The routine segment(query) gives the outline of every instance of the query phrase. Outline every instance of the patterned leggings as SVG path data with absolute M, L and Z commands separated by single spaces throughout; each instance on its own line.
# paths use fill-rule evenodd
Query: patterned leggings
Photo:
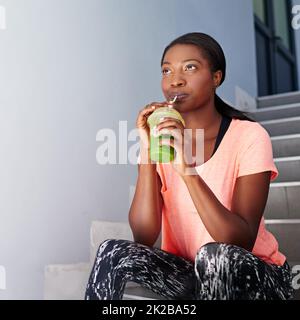
M 220 243 L 208 243 L 199 249 L 195 258 L 195 263 L 155 247 L 149 247 L 129 240 L 107 239 L 100 245 L 88 283 L 85 295 L 85 300 L 122 300 L 125 287 L 127 281 L 133 281 L 167 299 L 184 300 L 239 299 L 259 299 L 263 300 L 270 299 L 291 299 L 293 291 L 291 284 L 291 271 L 287 262 L 282 266 L 268 264 L 244 249 L 237 246 Z

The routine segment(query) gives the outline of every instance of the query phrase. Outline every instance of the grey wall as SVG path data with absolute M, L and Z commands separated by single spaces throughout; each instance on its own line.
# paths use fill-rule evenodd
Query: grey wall
M 252 0 L 184 0 L 153 0 L 149 1 L 133 0 L 0 0 L 0 4 L 6 7 L 7 29 L 0 31 L 0 142 L 1 149 L 0 168 L 0 265 L 5 266 L 7 274 L 7 289 L 0 292 L 0 299 L 42 299 L 44 265 L 56 263 L 74 263 L 89 260 L 89 229 L 91 220 L 127 221 L 128 217 L 130 185 L 135 185 L 136 167 L 132 165 L 114 165 L 100 166 L 96 161 L 96 150 L 100 143 L 96 141 L 96 134 L 100 128 L 118 129 L 118 120 L 128 120 L 129 129 L 134 128 L 138 110 L 151 101 L 160 101 L 163 97 L 160 90 L 160 57 L 165 46 L 176 37 L 186 32 L 197 31 L 207 32 L 217 39 L 223 47 L 227 58 L 228 67 L 227 78 L 219 91 L 220 96 L 234 104 L 234 89 L 237 84 L 251 95 L 256 96 L 255 52 L 252 7 Z

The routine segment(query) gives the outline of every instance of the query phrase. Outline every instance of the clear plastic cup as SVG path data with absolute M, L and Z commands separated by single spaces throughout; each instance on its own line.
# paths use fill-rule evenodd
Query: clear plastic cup
M 148 118 L 147 122 L 149 126 L 150 130 L 150 160 L 161 163 L 165 163 L 173 161 L 175 156 L 175 151 L 173 147 L 168 145 L 160 145 L 160 141 L 163 139 L 173 139 L 172 135 L 166 134 L 157 135 L 156 127 L 160 122 L 161 118 L 165 117 L 172 118 L 182 121 L 180 122 L 185 126 L 184 120 L 180 114 L 177 110 L 170 106 L 162 107 L 156 109 Z

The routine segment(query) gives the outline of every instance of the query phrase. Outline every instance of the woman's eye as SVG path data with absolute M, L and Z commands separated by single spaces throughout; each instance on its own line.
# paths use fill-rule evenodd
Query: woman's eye
M 167 74 L 167 71 L 171 71 L 167 69 L 163 69 L 162 72 L 162 74 Z
M 196 66 L 191 64 L 190 64 L 186 66 L 187 69 L 192 70 L 194 70 L 192 68 L 196 69 Z
M 185 67 L 186 70 L 195 70 L 197 67 L 195 65 L 191 64 L 187 65 Z M 170 74 L 171 70 L 170 72 L 170 69 L 162 69 L 162 74 L 165 75 Z

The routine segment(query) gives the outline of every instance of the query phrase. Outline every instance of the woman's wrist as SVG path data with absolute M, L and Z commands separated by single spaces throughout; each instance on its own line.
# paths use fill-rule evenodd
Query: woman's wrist
M 140 148 L 140 154 L 141 164 L 152 164 L 150 157 L 150 147 L 145 146 L 141 145 Z

